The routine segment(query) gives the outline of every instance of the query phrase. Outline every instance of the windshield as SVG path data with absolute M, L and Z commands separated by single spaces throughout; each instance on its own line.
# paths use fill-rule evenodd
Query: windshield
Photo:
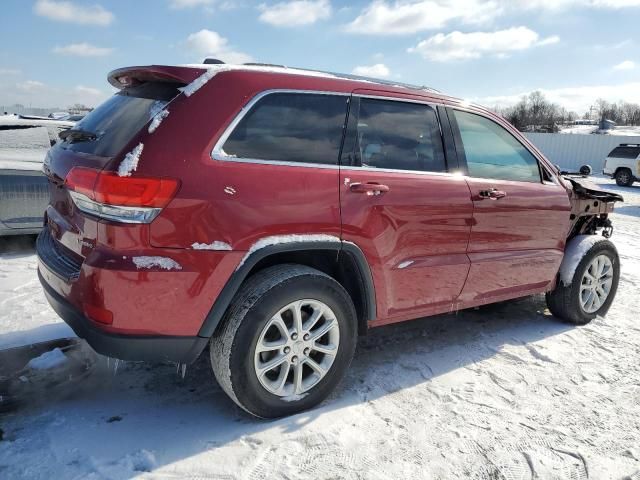
M 179 93 L 179 84 L 152 82 L 137 86 L 124 89 L 111 97 L 91 112 L 73 127 L 72 131 L 77 130 L 94 135 L 68 135 L 61 144 L 63 148 L 104 157 L 112 157 L 122 150 L 138 131 L 171 100 Z

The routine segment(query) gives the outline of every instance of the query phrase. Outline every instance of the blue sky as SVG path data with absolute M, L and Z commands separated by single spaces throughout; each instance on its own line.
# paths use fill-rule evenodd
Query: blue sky
M 35 106 L 66 106 L 77 101 L 95 106 L 113 91 L 106 82 L 106 74 L 116 67 L 156 63 L 167 64 L 198 62 L 208 54 L 230 61 L 257 61 L 343 72 L 354 72 L 432 86 L 442 91 L 493 106 L 513 103 L 523 94 L 540 88 L 553 100 L 581 113 L 597 98 L 640 102 L 640 0 L 488 0 L 360 1 L 316 0 L 267 2 L 251 2 L 244 0 L 3 0 L 0 33 L 0 106 L 17 102 Z

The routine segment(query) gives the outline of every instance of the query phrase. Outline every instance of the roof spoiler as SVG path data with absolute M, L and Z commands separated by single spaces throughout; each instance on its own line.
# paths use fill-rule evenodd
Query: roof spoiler
M 206 67 L 201 69 L 192 67 L 186 67 L 155 65 L 147 66 L 135 66 L 122 68 L 111 71 L 108 75 L 108 80 L 110 84 L 116 88 L 121 89 L 146 82 L 167 82 L 187 85 L 200 76 L 206 69 Z

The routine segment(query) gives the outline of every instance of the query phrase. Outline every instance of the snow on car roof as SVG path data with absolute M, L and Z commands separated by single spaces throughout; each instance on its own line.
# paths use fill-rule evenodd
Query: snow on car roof
M 292 67 L 278 65 L 262 64 L 203 64 L 184 64 L 178 66 L 185 67 L 213 70 L 217 73 L 228 71 L 251 71 L 309 76 L 354 81 L 370 84 L 375 84 L 415 90 L 419 90 L 441 94 L 438 90 L 430 87 L 409 84 L 381 79 L 355 75 Z

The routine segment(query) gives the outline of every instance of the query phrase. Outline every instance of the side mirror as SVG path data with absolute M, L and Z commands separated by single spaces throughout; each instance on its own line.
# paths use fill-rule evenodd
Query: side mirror
M 582 165 L 579 170 L 579 173 L 584 176 L 588 176 L 592 174 L 592 167 L 589 165 Z

